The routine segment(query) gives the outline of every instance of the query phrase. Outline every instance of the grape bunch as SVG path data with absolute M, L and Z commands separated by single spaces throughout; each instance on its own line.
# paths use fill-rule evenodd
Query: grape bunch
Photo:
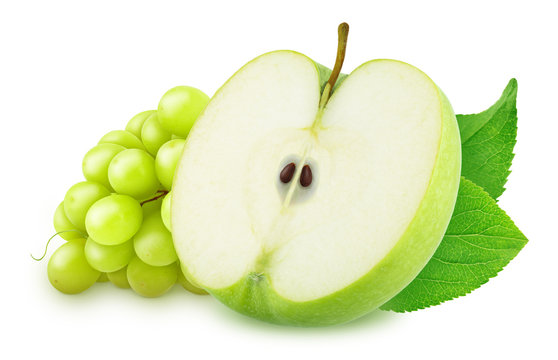
M 97 282 L 109 281 L 121 288 L 131 288 L 141 296 L 154 297 L 162 295 L 178 282 L 187 290 L 197 294 L 207 293 L 186 279 L 177 258 L 170 229 L 170 206 L 172 185 L 175 169 L 185 144 L 186 138 L 194 122 L 209 100 L 207 95 L 194 87 L 180 86 L 167 91 L 161 99 L 157 110 L 145 111 L 136 115 L 129 121 L 124 130 L 111 131 L 102 137 L 97 145 L 87 152 L 83 160 L 82 167 L 85 180 L 74 185 L 69 189 L 54 214 L 54 229 L 66 242 L 54 252 L 48 263 L 48 278 L 52 285 L 61 292 L 69 294 L 81 293 Z

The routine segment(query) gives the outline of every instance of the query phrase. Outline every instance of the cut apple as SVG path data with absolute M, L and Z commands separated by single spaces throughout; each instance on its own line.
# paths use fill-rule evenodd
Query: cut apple
M 172 202 L 172 230 L 177 252 L 187 276 L 228 306 L 244 314 L 272 322 L 300 325 L 326 325 L 349 321 L 378 307 L 402 290 L 428 262 L 442 238 L 454 207 L 460 175 L 460 140 L 454 113 L 443 93 L 425 74 L 410 65 L 395 60 L 374 60 L 361 65 L 340 83 L 329 98 L 330 85 L 323 86 L 330 72 L 302 54 L 290 51 L 277 51 L 262 55 L 244 66 L 215 94 L 190 133 L 174 180 Z

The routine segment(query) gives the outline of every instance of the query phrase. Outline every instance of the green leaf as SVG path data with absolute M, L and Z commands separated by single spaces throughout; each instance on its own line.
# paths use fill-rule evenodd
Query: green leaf
M 516 79 L 511 79 L 499 100 L 491 107 L 485 111 L 478 114 L 466 115 L 456 115 L 460 130 L 462 145 L 462 175 L 483 188 L 496 200 L 505 190 L 504 186 L 506 182 L 514 155 L 513 150 L 516 141 L 517 125 L 517 111 L 516 107 L 517 83 Z
M 455 209 L 443 240 L 430 261 L 414 280 L 401 292 L 380 308 L 384 310 L 390 310 L 398 312 L 412 311 L 436 305 L 448 300 L 465 295 L 479 287 L 493 277 L 514 258 L 528 241 L 491 196 L 479 186 L 462 177 Z

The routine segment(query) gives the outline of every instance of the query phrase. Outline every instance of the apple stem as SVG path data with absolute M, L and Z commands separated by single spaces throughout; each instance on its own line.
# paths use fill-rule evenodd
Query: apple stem
M 312 128 L 313 129 L 319 126 L 321 115 L 326 104 L 329 99 L 332 90 L 340 74 L 345 57 L 349 27 L 348 23 L 342 22 L 338 28 L 338 44 L 336 61 L 333 69 L 321 95 L 318 114 Z M 311 149 L 311 144 L 308 144 L 303 151 L 303 154 L 299 162 L 296 167 L 296 171 L 292 177 L 292 182 L 288 190 L 282 206 L 282 211 L 284 211 L 288 208 L 290 204 L 299 180 L 302 174 L 302 170 L 305 165 Z
M 349 25 L 344 22 L 339 25 L 338 30 L 338 42 L 337 55 L 334 67 L 326 84 L 320 100 L 320 108 L 324 108 L 329 98 L 332 90 L 340 74 L 341 70 L 344 60 L 346 51 L 348 35 L 349 31 Z

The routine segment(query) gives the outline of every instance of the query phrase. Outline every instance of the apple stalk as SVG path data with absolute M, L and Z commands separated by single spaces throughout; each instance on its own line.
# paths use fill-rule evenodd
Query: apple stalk
M 345 21 L 338 26 L 338 41 L 336 61 L 335 62 L 334 67 L 320 97 L 319 108 L 318 113 L 314 122 L 311 130 L 313 134 L 316 134 L 316 129 L 320 126 L 323 110 L 329 99 L 334 86 L 341 72 L 341 70 L 345 57 L 349 30 L 349 26 Z M 282 213 L 289 207 L 298 182 L 302 173 L 302 170 L 307 160 L 308 155 L 311 149 L 311 145 L 309 142 L 303 150 L 301 158 L 296 168 L 291 185 L 288 190 L 282 206 Z

